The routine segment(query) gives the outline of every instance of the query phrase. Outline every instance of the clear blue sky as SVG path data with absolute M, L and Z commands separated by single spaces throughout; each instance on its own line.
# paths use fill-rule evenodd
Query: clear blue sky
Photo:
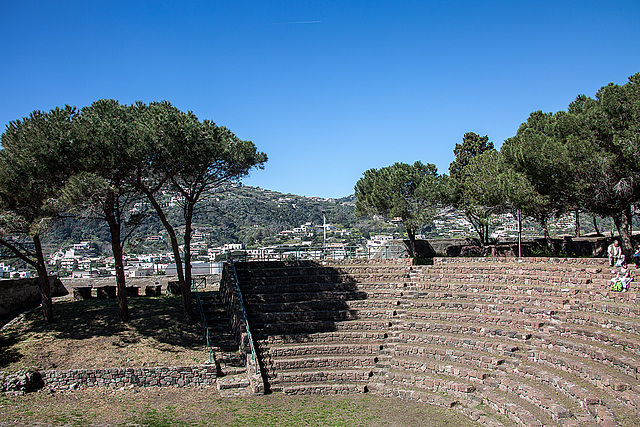
M 245 184 L 307 196 L 340 197 L 352 194 L 354 185 L 365 170 L 402 162 L 433 162 L 441 173 L 448 173 L 454 146 L 468 130 L 487 136 L 499 147 L 534 110 L 555 111 L 564 109 L 579 94 L 591 95 L 608 82 L 624 84 L 629 76 L 640 71 L 640 1 L 561 1 L 371 1 L 120 1 L 60 1 L 0 0 L 0 95 L 0 125 L 28 115 L 32 111 L 70 104 L 81 108 L 100 98 L 113 98 L 125 103 L 168 100 L 179 108 L 228 127 L 241 138 L 252 141 L 270 157 L 264 170 L 254 171 Z

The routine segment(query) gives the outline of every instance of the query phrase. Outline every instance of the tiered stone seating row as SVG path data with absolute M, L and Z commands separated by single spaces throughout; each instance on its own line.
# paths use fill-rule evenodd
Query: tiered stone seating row
M 429 266 L 412 266 L 404 260 L 391 261 L 293 262 L 237 263 L 237 272 L 266 382 L 271 391 L 298 394 L 372 392 L 454 408 L 484 425 L 636 425 L 640 415 L 640 310 L 634 285 L 628 293 L 614 293 L 607 289 L 611 271 L 605 260 L 444 258 Z

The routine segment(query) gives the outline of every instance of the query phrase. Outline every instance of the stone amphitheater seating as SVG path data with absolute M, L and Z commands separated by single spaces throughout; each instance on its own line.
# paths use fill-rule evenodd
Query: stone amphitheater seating
M 297 394 L 370 392 L 455 408 L 482 425 L 591 425 L 640 425 L 640 295 L 632 282 L 629 293 L 612 293 L 608 286 L 611 270 L 603 259 L 436 258 L 431 266 L 411 266 L 407 260 L 346 261 L 319 262 L 299 261 L 235 263 L 237 274 L 267 391 Z

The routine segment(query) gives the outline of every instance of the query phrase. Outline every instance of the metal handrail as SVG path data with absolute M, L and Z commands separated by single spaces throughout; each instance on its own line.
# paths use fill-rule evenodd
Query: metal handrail
M 257 356 L 251 332 L 249 326 L 248 318 L 246 312 L 241 290 L 240 289 L 237 273 L 232 255 L 229 251 L 227 255 L 230 266 L 233 273 L 234 282 L 237 294 L 238 294 L 239 302 L 244 322 L 251 351 L 251 355 L 254 365 L 255 374 L 258 375 L 260 374 Z
M 196 282 L 196 279 L 192 279 L 192 288 L 194 291 L 198 307 L 200 314 L 201 320 L 204 330 L 204 338 L 209 355 L 208 364 L 214 363 L 213 350 L 211 344 L 210 334 L 206 318 L 198 290 L 199 286 Z M 202 278 L 201 282 L 206 288 L 206 278 Z

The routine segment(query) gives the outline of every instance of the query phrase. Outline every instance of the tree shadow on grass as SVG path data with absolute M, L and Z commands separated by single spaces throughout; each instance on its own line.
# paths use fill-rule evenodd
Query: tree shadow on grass
M 19 361 L 23 356 L 19 351 L 13 347 L 18 343 L 17 334 L 13 333 L 9 334 L 2 334 L 4 335 L 0 335 L 0 369 L 8 366 L 14 363 Z
M 179 351 L 168 346 L 173 346 L 189 348 L 197 348 L 202 346 L 201 329 L 198 325 L 188 324 L 183 321 L 182 306 L 182 299 L 177 297 L 164 296 L 160 297 L 141 297 L 128 299 L 130 321 L 126 323 L 118 322 L 118 306 L 117 299 L 94 299 L 78 301 L 70 300 L 60 301 L 54 304 L 54 323 L 45 327 L 39 316 L 30 315 L 25 318 L 30 329 L 46 331 L 55 338 L 62 339 L 82 340 L 94 337 L 105 337 L 118 336 L 119 340 L 113 344 L 122 347 L 140 342 L 144 338 L 151 338 L 156 340 L 163 351 Z

